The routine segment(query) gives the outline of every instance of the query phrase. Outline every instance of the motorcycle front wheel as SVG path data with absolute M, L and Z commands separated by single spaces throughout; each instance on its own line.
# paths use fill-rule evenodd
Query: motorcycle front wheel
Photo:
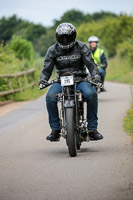
M 66 125 L 67 135 L 67 139 L 66 137 L 68 148 L 69 154 L 72 158 L 73 157 L 77 156 L 76 137 L 75 130 L 74 115 L 74 108 L 66 108 L 65 113 L 66 111 L 65 116 L 66 114 L 65 120 L 66 118 Z

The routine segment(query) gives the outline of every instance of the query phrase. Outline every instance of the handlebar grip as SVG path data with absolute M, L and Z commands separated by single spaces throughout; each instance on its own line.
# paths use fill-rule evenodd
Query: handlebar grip
M 47 83 L 47 85 L 40 84 L 38 89 L 40 90 L 44 89 L 52 84 L 52 80 L 51 82 Z

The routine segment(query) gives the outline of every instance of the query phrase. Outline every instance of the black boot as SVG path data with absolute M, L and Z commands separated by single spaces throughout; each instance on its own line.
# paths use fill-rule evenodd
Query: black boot
M 100 87 L 100 92 L 106 92 L 106 90 L 103 86 L 101 89 Z
M 49 134 L 46 138 L 46 140 L 50 140 L 51 142 L 54 141 L 59 141 L 60 139 L 61 134 L 60 136 L 60 130 L 52 130 L 52 133 L 51 131 L 50 136 Z
M 102 88 L 100 88 L 100 92 L 106 92 L 106 89 L 104 87 L 104 78 L 102 81 Z
M 103 136 L 96 130 L 88 130 L 90 138 L 90 140 L 99 140 L 103 139 Z

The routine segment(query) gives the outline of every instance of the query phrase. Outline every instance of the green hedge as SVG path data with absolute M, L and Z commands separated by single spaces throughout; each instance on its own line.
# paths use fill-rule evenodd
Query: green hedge
M 21 39 L 23 38 L 14 37 L 11 42 L 7 45 L 5 46 L 4 47 L 2 43 L 0 46 L 0 73 L 1 75 L 6 74 L 4 75 L 12 74 L 23 71 L 26 71 L 31 68 L 35 68 L 36 70 L 34 76 L 35 77 L 27 76 L 28 78 L 28 82 L 30 83 L 34 81 L 38 82 L 37 83 L 36 89 L 34 88 L 27 89 L 23 92 L 21 92 L 3 97 L 0 97 L 1 101 L 13 99 L 11 100 L 28 100 L 33 99 L 41 95 L 42 93 L 37 90 L 38 84 L 39 78 L 40 80 L 40 75 L 43 65 L 43 61 L 44 59 L 36 56 L 36 60 L 33 60 L 35 53 L 33 49 L 33 46 L 28 41 Z M 8 85 L 7 79 L 6 78 L 2 78 L 1 80 L 0 78 L 0 91 L 4 91 L 9 90 Z M 11 78 L 11 82 L 13 89 L 19 88 L 18 87 L 18 83 L 16 78 Z M 24 77 L 20 77 L 23 87 L 26 86 L 25 80 Z

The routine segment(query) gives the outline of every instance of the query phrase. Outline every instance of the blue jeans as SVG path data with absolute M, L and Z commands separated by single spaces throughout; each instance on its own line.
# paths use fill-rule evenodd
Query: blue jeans
M 87 115 L 88 129 L 91 130 L 97 129 L 98 119 L 97 115 L 98 105 L 97 94 L 96 89 L 87 82 L 80 82 L 77 86 L 77 90 L 80 90 L 86 100 L 87 104 Z M 49 116 L 49 123 L 52 130 L 59 130 L 60 128 L 60 123 L 58 109 L 57 105 L 58 99 L 56 95 L 56 94 L 61 93 L 61 85 L 58 83 L 54 83 L 50 88 L 46 96 L 46 103 L 47 109 Z
M 98 69 L 99 74 L 101 78 L 103 84 L 105 78 L 106 72 L 102 67 Z

